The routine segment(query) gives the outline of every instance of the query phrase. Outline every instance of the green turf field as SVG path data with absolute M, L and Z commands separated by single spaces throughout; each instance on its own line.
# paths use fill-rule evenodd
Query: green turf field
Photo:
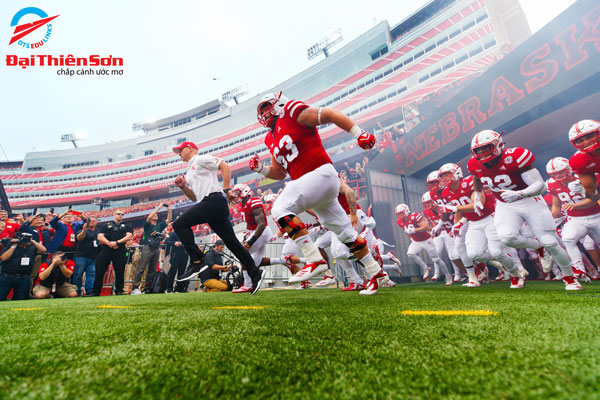
M 0 398 L 28 399 L 233 398 L 423 398 L 519 399 L 536 398 L 592 399 L 600 397 L 600 284 L 585 285 L 585 291 L 567 295 L 561 282 L 528 282 L 524 290 L 508 290 L 508 283 L 494 283 L 473 290 L 457 286 L 447 288 L 440 284 L 407 284 L 381 290 L 378 295 L 367 298 L 333 289 L 261 291 L 257 295 L 224 293 L 197 293 L 5 302 L 0 305 Z M 491 316 L 407 316 L 399 313 L 404 310 L 492 310 L 499 314 Z M 223 306 L 256 306 L 264 309 L 212 309 Z M 129 308 L 97 308 L 102 305 L 125 306 Z M 22 308 L 42 308 L 35 310 L 15 310 Z

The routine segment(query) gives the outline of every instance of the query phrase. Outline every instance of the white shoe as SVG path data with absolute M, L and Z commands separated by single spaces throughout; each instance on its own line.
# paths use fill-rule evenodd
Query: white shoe
M 583 288 L 576 278 L 573 276 L 565 276 L 561 279 L 565 282 L 565 290 L 570 291 L 583 290 Z
M 391 252 L 388 252 L 387 254 L 394 263 L 397 264 L 398 267 L 401 267 L 401 263 L 399 259 Z
M 135 289 L 131 292 L 131 295 L 141 295 L 145 293 L 142 292 L 137 288 Z
M 300 282 L 302 283 L 296 287 L 296 291 L 297 290 L 309 289 L 311 285 L 310 281 L 307 280 L 307 281 Z
M 543 268 L 543 272 L 545 273 L 553 271 L 552 270 L 553 260 L 550 254 L 547 249 L 543 248 L 539 248 L 541 249 L 535 250 L 538 252 L 539 258 Z
M 460 282 L 461 279 L 461 275 L 459 274 L 455 274 L 453 280 L 455 282 Z
M 431 277 L 431 281 L 437 281 L 435 280 L 439 279 L 439 274 L 435 274 Z
M 520 289 L 524 287 L 524 279 L 521 277 L 511 277 L 511 284 L 510 288 L 513 289 Z
M 382 271 L 369 280 L 365 288 L 358 293 L 361 295 L 373 295 L 377 293 L 380 286 L 385 285 L 389 280 L 386 273 Z
M 393 280 L 389 279 L 385 285 L 387 287 L 392 287 L 396 286 L 396 284 Z
M 427 280 L 427 278 L 429 278 L 431 271 L 431 267 L 427 267 L 427 268 L 423 276 L 423 280 Z
M 462 286 L 466 287 L 477 288 L 475 287 L 480 287 L 480 282 L 476 280 L 469 280 L 468 282 L 462 285 Z
M 334 277 L 325 275 L 323 279 L 314 285 L 317 287 L 328 287 L 328 286 L 336 283 L 336 279 Z
M 327 263 L 323 260 L 307 264 L 299 271 L 295 274 L 289 278 L 289 283 L 297 283 L 302 282 L 308 280 L 317 275 L 327 270 L 328 268 Z
M 574 266 L 572 266 L 572 270 L 575 277 L 576 278 L 582 283 L 590 283 L 591 281 L 590 277 L 582 270 Z
M 450 279 L 446 279 L 445 287 L 446 286 L 451 286 L 453 285 L 453 281 L 450 277 Z

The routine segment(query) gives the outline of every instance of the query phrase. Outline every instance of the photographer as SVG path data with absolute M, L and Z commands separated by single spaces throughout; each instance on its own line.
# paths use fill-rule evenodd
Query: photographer
M 28 298 L 30 287 L 30 277 L 37 254 L 42 254 L 46 252 L 46 248 L 38 242 L 32 239 L 32 235 L 28 233 L 20 233 L 19 237 L 15 239 L 4 239 L 4 251 L 0 257 L 0 301 L 5 301 L 12 288 L 13 291 L 13 300 L 24 300 Z
M 173 292 L 173 285 L 176 274 L 179 277 L 183 275 L 187 266 L 189 259 L 189 257 L 177 234 L 173 230 L 165 241 L 166 248 L 165 251 L 165 255 L 170 255 L 170 267 L 167 278 L 167 292 Z M 174 291 L 177 292 L 185 292 L 189 282 L 185 281 L 176 283 Z
M 45 218 L 45 214 L 38 214 L 32 216 L 20 226 L 19 231 L 24 232 L 31 234 L 33 238 L 44 246 L 47 247 L 51 241 L 51 236 L 49 231 L 46 227 Z M 32 269 L 30 285 L 30 290 L 33 286 L 33 284 L 37 279 L 39 268 L 42 263 L 42 255 L 38 254 L 35 258 L 35 261 Z
M 115 210 L 114 215 L 114 220 L 103 225 L 98 232 L 98 242 L 102 245 L 99 253 L 96 259 L 96 273 L 92 296 L 99 296 L 102 289 L 104 277 L 110 263 L 112 261 L 115 277 L 114 283 L 116 295 L 123 295 L 125 265 L 127 260 L 127 251 L 126 244 L 133 236 L 133 231 L 130 225 L 123 222 L 124 212 L 120 210 Z
M 160 204 L 160 205 L 148 215 L 143 227 L 144 231 L 140 244 L 142 245 L 142 253 L 140 262 L 135 271 L 132 295 L 142 294 L 139 288 L 144 271 L 148 268 L 145 280 L 145 293 L 150 292 L 150 283 L 158 265 L 160 258 L 160 242 L 164 239 L 163 232 L 172 219 L 172 212 L 169 203 Z M 163 206 L 166 207 L 168 212 L 166 221 L 158 223 L 158 212 Z
M 78 216 L 79 213 L 69 209 L 55 217 L 50 222 L 50 226 L 56 231 L 48 247 L 48 252 L 53 253 L 57 250 L 63 251 L 68 259 L 73 260 L 76 243 L 76 236 L 79 232 L 83 224 L 83 221 L 79 221 L 73 222 L 75 212 Z
M 226 281 L 221 279 L 220 275 L 220 271 L 227 272 L 231 269 L 231 264 L 223 265 L 223 258 L 224 242 L 219 239 L 215 243 L 213 248 L 206 253 L 204 261 L 208 268 L 200 273 L 200 278 L 207 292 L 213 292 L 228 291 L 228 285 Z
M 69 279 L 73 274 L 75 267 L 75 263 L 71 260 L 67 259 L 63 251 L 57 251 L 52 254 L 50 265 L 46 262 L 41 264 L 39 270 L 39 282 L 33 287 L 33 293 L 36 299 L 50 298 L 53 284 L 55 284 L 55 297 L 67 298 L 68 297 L 77 297 L 77 292 L 75 286 L 68 283 Z
M 75 269 L 73 276 L 73 282 L 77 289 L 77 294 L 81 296 L 82 280 L 84 272 L 86 276 L 85 283 L 85 291 L 86 295 L 90 295 L 93 291 L 95 276 L 95 270 L 96 258 L 99 252 L 97 219 L 94 215 L 84 219 L 84 224 L 81 231 L 77 235 L 77 243 L 74 257 Z

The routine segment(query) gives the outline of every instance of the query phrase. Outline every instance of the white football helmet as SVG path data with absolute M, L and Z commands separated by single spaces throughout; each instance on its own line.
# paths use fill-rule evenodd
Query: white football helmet
M 437 190 L 439 186 L 438 171 L 436 170 L 428 174 L 426 181 L 427 186 L 430 191 L 435 190 Z
M 474 136 L 471 143 L 471 151 L 476 159 L 481 162 L 486 163 L 501 155 L 504 148 L 504 143 L 500 134 L 492 130 L 483 130 Z
M 404 214 L 403 215 L 407 216 L 410 214 L 410 210 L 407 204 L 398 204 L 395 209 L 395 213 L 398 215 Z
M 422 204 L 425 209 L 429 209 L 434 207 L 435 204 L 431 198 L 430 192 L 424 192 L 422 196 Z
M 247 185 L 245 184 L 237 184 L 233 186 L 232 190 L 232 194 L 236 197 L 236 201 L 243 199 L 252 195 L 253 193 L 252 189 Z
M 571 170 L 569 165 L 569 161 L 565 158 L 561 157 L 555 157 L 548 162 L 546 166 L 546 172 L 555 180 L 560 182 L 568 179 L 571 175 Z
M 272 128 L 276 117 L 280 115 L 284 107 L 290 100 L 280 92 L 278 93 L 272 93 L 264 95 L 261 100 L 257 106 L 257 118 L 260 124 L 266 127 Z
M 581 120 L 573 125 L 569 131 L 569 140 L 580 152 L 590 152 L 600 148 L 600 122 L 593 120 Z M 590 135 L 589 139 L 584 141 L 579 139 L 589 135 Z
M 447 163 L 440 168 L 438 176 L 441 183 L 446 187 L 450 186 L 453 182 L 461 180 L 463 177 L 462 169 L 457 164 L 451 163 Z

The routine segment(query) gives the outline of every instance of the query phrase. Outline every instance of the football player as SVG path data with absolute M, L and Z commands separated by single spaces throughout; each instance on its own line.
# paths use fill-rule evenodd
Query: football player
M 532 166 L 535 157 L 529 150 L 520 147 L 505 149 L 501 135 L 491 130 L 484 130 L 475 135 L 471 143 L 472 156 L 468 163 L 468 170 L 473 175 L 474 193 L 473 201 L 474 211 L 481 215 L 485 206 L 480 199 L 484 184 L 493 191 L 497 200 L 494 221 L 499 238 L 505 245 L 516 248 L 531 248 L 538 250 L 545 272 L 549 272 L 552 266 L 550 254 L 561 269 L 566 290 L 582 290 L 581 286 L 573 274 L 567 253 L 558 243 L 552 216 L 540 194 L 544 191 L 545 183 L 538 170 Z M 537 238 L 526 238 L 518 232 L 525 221 L 534 233 Z
M 310 207 L 314 210 L 323 226 L 333 232 L 363 264 L 372 278 L 365 289 L 359 292 L 364 295 L 376 294 L 379 287 L 387 282 L 387 276 L 372 256 L 365 241 L 357 233 L 337 199 L 339 191 L 339 180 L 337 172 L 323 146 L 317 129 L 319 125 L 331 123 L 348 132 L 355 137 L 360 147 L 367 150 L 374 147 L 376 140 L 373 135 L 364 131 L 343 113 L 329 108 L 312 108 L 300 101 L 288 99 L 280 93 L 266 94 L 257 106 L 257 117 L 260 123 L 270 129 L 265 138 L 265 143 L 270 152 L 271 166 L 265 166 L 256 153 L 249 163 L 250 169 L 271 179 L 282 180 L 289 174 L 291 181 L 285 187 L 273 204 L 272 213 L 277 222 L 299 246 L 308 262 L 300 271 L 290 278 L 290 282 L 302 282 L 327 270 L 327 266 L 317 247 L 309 236 L 306 227 L 297 215 Z

